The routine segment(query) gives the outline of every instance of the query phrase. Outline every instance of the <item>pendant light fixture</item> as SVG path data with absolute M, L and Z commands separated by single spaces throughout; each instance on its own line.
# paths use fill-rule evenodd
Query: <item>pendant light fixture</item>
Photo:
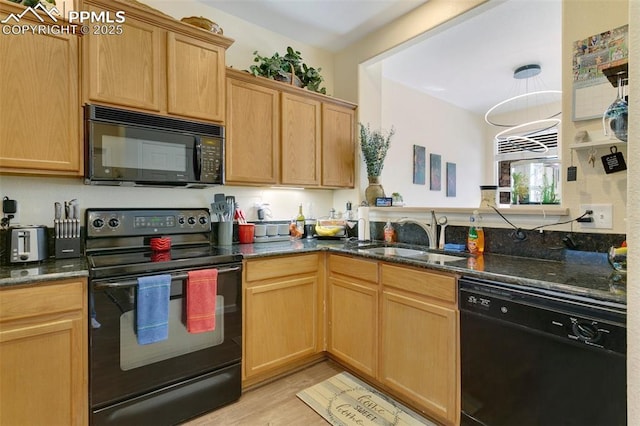
M 543 154 L 548 151 L 547 146 L 534 138 L 558 126 L 561 122 L 560 118 L 561 110 L 554 105 L 561 99 L 562 92 L 558 90 L 548 90 L 544 88 L 541 80 L 538 76 L 543 68 L 538 64 L 528 64 L 515 68 L 513 76 L 516 81 L 514 92 L 520 93 L 500 102 L 488 110 L 485 116 L 485 121 L 491 125 L 503 128 L 495 137 L 496 143 L 508 143 L 518 150 L 525 150 Z M 509 119 L 500 118 L 511 112 Z

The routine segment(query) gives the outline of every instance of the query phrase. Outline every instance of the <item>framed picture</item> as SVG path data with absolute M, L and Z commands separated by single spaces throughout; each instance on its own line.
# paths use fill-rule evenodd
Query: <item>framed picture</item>
M 437 191 L 441 190 L 441 173 L 442 175 L 441 166 L 441 156 L 437 154 L 430 154 L 430 190 L 437 190 Z
M 446 189 L 446 197 L 456 197 L 456 164 L 448 162 L 446 164 L 446 180 L 447 184 Z
M 413 145 L 413 183 L 415 184 L 424 185 L 426 181 L 425 179 L 426 163 L 426 148 L 423 146 Z

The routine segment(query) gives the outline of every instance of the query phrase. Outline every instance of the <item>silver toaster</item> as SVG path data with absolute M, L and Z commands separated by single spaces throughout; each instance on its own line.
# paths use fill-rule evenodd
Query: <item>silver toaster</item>
M 47 234 L 45 226 L 26 226 L 22 227 L 11 227 L 10 232 L 9 259 L 10 263 L 15 263 L 34 262 L 44 260 L 48 257 L 47 250 Z

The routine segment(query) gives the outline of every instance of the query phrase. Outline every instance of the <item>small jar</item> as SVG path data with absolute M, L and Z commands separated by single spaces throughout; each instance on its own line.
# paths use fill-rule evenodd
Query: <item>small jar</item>
M 480 185 L 481 195 L 481 199 L 480 208 L 496 208 L 496 198 L 498 186 L 494 185 Z

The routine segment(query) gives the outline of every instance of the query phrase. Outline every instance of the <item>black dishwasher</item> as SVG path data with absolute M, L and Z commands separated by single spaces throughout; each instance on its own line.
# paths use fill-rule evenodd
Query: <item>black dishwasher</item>
M 459 280 L 461 356 L 462 425 L 511 426 L 555 426 L 559 425 L 602 426 L 626 425 L 626 306 L 558 292 L 474 279 L 465 277 Z

